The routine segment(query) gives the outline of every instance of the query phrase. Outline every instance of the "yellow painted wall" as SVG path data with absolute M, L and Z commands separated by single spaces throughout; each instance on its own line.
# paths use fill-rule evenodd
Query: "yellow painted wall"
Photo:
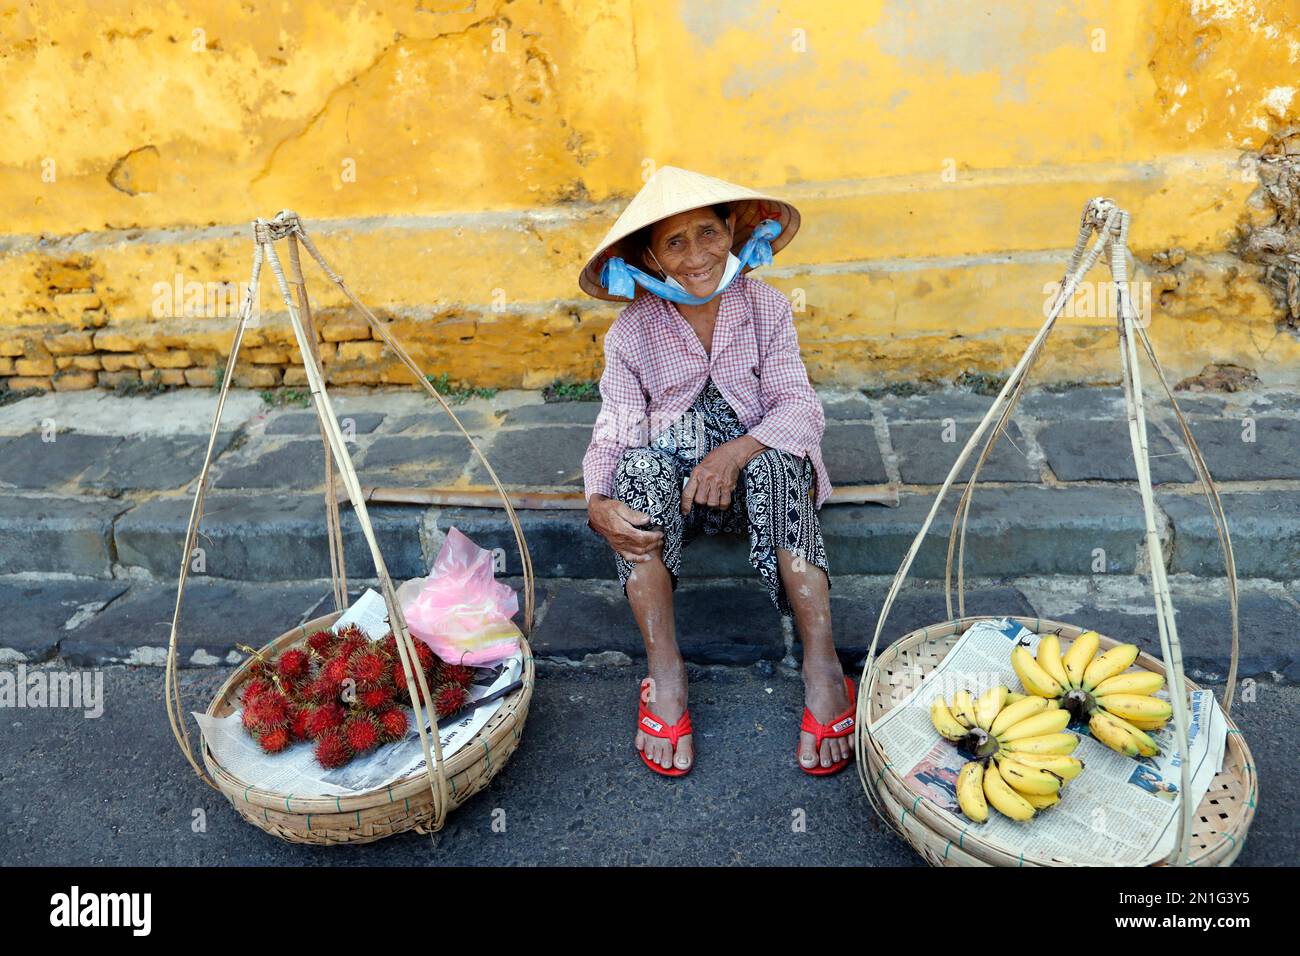
M 622 0 L 431 0 L 293 3 L 93 0 L 87 5 L 0 4 L 0 376 L 13 387 L 85 388 L 139 379 L 207 385 L 229 347 L 234 318 L 215 303 L 185 309 L 186 291 L 248 281 L 251 219 L 291 207 L 304 217 L 331 263 L 402 338 L 427 371 L 471 386 L 540 387 L 557 378 L 595 379 L 601 369 L 601 338 L 618 308 L 583 297 L 574 278 L 586 254 L 655 165 L 676 164 L 782 194 L 802 209 L 800 236 L 762 276 L 807 305 L 797 316 L 806 363 L 819 384 L 866 385 L 1008 368 L 1042 318 L 1046 284 L 1059 279 L 1084 201 L 1104 193 L 1131 210 L 1139 279 L 1153 285 L 1152 335 L 1172 376 L 1193 374 L 1212 361 L 1247 365 L 1269 381 L 1296 381 L 1300 346 L 1257 274 L 1231 251 L 1239 223 L 1266 223 L 1250 157 L 1300 113 L 1300 8 L 1288 0 L 864 0 L 855 4 Z M 336 383 L 406 380 L 323 280 L 311 287 L 323 315 L 328 373 Z M 1109 316 L 1068 319 L 1039 372 L 1044 380 L 1117 379 Z M 304 380 L 270 274 L 238 381 L 260 387 Z M 1186 256 L 1173 270 L 1152 264 L 1155 255 L 1176 246 Z

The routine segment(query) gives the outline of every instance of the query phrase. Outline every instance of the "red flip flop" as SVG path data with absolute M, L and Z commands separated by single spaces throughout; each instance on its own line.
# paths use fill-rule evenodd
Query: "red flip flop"
M 851 679 L 846 676 L 845 683 L 849 700 L 849 706 L 845 711 L 826 724 L 819 723 L 809 709 L 805 706 L 800 731 L 815 735 L 814 751 L 819 754 L 821 743 L 827 738 L 840 738 L 851 735 L 854 731 L 856 707 L 855 688 Z M 799 745 L 796 749 L 796 763 L 806 773 L 819 776 L 835 774 L 848 765 L 850 759 L 846 758 L 831 764 L 829 767 L 822 767 L 819 763 L 811 768 L 805 767 L 799 759 Z
M 689 710 L 685 710 L 679 720 L 670 726 L 660 717 L 648 709 L 644 699 L 646 691 L 646 681 L 643 681 L 639 697 L 638 720 L 638 729 L 651 737 L 669 740 L 675 752 L 679 738 L 693 733 Z M 688 768 L 680 769 L 674 766 L 670 769 L 666 769 L 646 756 L 645 750 L 637 751 L 646 765 L 658 774 L 671 777 L 678 777 L 689 773 L 694 765 L 694 758 Z

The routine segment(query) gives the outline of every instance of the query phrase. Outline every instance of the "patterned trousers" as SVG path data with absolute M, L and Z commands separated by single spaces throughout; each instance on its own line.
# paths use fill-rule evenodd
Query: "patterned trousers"
M 794 616 L 780 576 L 776 548 L 784 548 L 826 572 L 829 586 L 829 570 L 818 517 L 810 495 L 814 473 L 811 459 L 769 447 L 745 464 L 727 510 L 695 504 L 684 517 L 679 509 L 684 480 L 701 460 L 716 447 L 746 433 L 737 415 L 709 378 L 689 410 L 644 446 L 626 449 L 618 462 L 615 478 L 617 499 L 650 516 L 650 521 L 663 529 L 663 560 L 676 591 L 683 547 L 702 534 L 749 533 L 749 561 L 758 571 L 776 608 L 784 617 Z M 635 566 L 615 550 L 615 560 L 625 596 L 627 581 Z

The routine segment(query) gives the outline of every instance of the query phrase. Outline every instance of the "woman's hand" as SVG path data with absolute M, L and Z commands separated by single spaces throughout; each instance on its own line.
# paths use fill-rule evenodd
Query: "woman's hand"
M 648 530 L 638 527 L 648 524 L 650 516 L 629 506 L 620 500 L 599 495 L 593 495 L 589 502 L 589 525 L 607 541 L 626 560 L 634 564 L 649 561 L 655 548 L 662 544 L 663 530 Z
M 707 454 L 693 470 L 682 491 L 681 508 L 683 515 L 688 514 L 694 504 L 723 509 L 729 508 L 743 463 L 739 452 L 732 442 L 720 445 Z

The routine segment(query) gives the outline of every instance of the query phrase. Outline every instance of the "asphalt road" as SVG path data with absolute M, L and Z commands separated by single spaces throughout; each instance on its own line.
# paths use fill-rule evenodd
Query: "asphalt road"
M 0 858 L 7 864 L 48 865 L 502 865 L 567 864 L 920 866 L 913 850 L 875 819 L 852 769 L 832 778 L 813 779 L 798 771 L 793 756 L 801 701 L 798 675 L 747 668 L 693 668 L 691 704 L 699 757 L 693 774 L 675 781 L 657 777 L 644 768 L 631 747 L 638 672 L 629 667 L 582 668 L 543 664 L 520 749 L 489 787 L 451 815 L 444 830 L 432 836 L 401 835 L 362 847 L 316 848 L 285 844 L 242 821 L 222 796 L 197 780 L 171 739 L 163 706 L 161 668 L 116 666 L 103 669 L 105 712 L 94 720 L 67 709 L 0 710 Z M 1300 855 L 1300 804 L 1292 787 L 1300 761 L 1291 722 L 1300 711 L 1300 687 L 1258 685 L 1255 701 L 1233 707 L 1258 764 L 1262 790 L 1257 815 L 1238 865 L 1294 865 Z M 194 669 L 181 673 L 187 700 L 194 709 L 205 706 L 227 670 Z M 491 826 L 497 809 L 504 810 L 504 833 Z M 202 810 L 207 829 L 195 833 L 196 810 Z

